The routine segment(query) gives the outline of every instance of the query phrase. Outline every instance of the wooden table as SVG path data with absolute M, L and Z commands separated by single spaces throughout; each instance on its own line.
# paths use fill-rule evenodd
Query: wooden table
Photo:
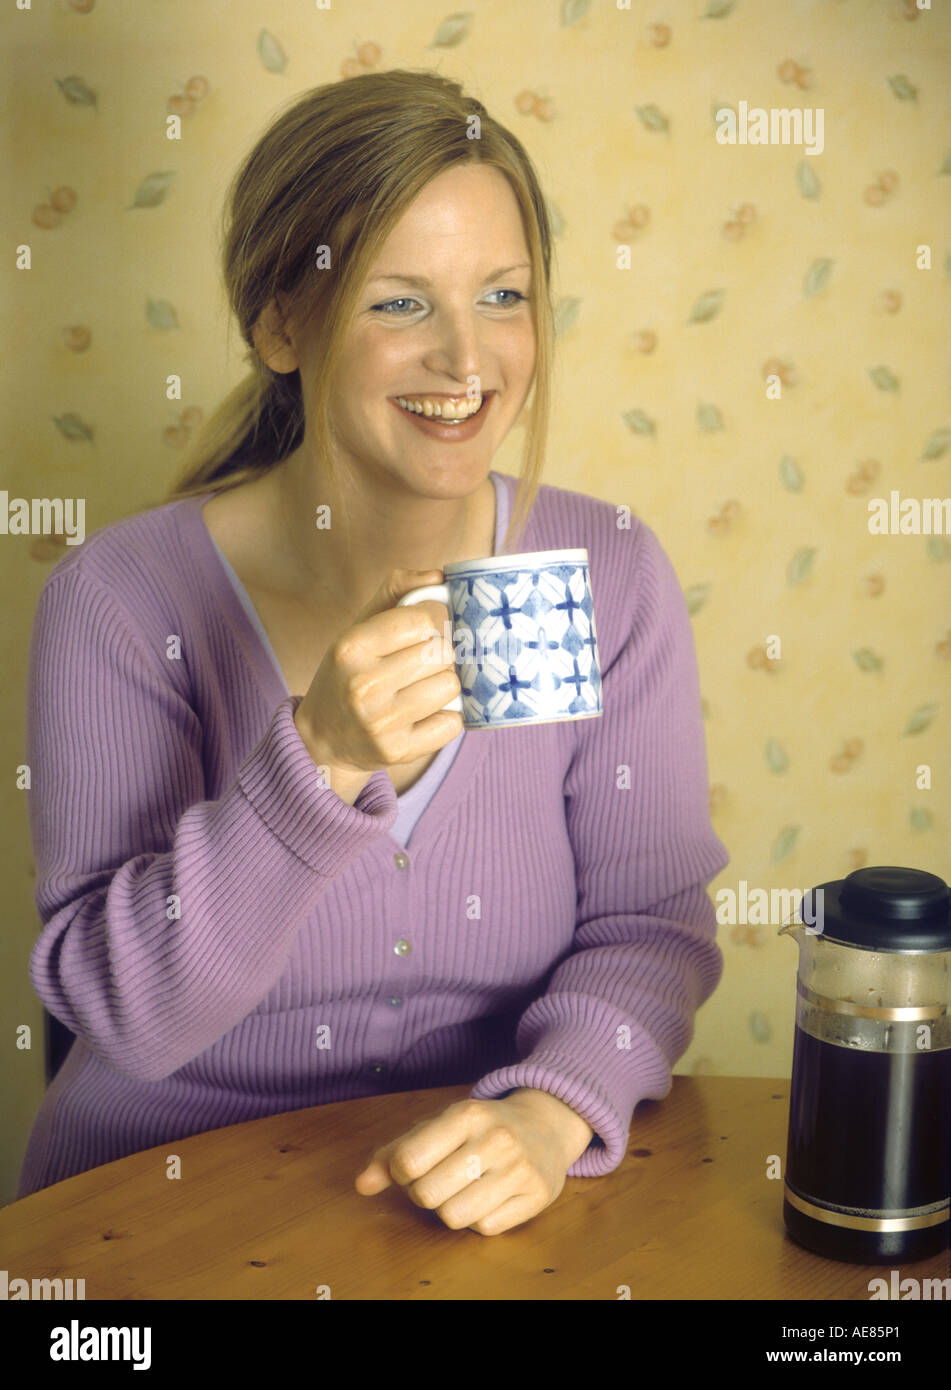
M 820 1258 L 793 1244 L 783 1227 L 781 1181 L 766 1177 L 769 1155 L 785 1155 L 789 1080 L 677 1076 L 669 1098 L 636 1107 L 625 1159 L 614 1173 L 599 1179 L 569 1179 L 557 1201 L 534 1219 L 498 1236 L 451 1230 L 394 1184 L 377 1197 L 361 1197 L 352 1184 L 374 1149 L 470 1091 L 468 1086 L 404 1093 L 307 1109 L 201 1134 L 102 1166 L 9 1205 L 0 1212 L 0 1264 L 12 1278 L 85 1277 L 87 1300 L 362 1300 L 620 1300 L 689 1300 L 869 1300 L 869 1279 L 889 1274 L 886 1266 L 856 1266 Z M 948 1251 L 900 1270 L 902 1277 L 947 1278 Z M 167 1155 L 181 1156 L 182 1179 L 166 1178 Z

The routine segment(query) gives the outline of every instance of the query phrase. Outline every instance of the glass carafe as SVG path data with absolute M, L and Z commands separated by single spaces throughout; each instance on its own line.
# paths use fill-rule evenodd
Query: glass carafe
M 784 1220 L 790 1236 L 803 1246 L 826 1257 L 860 1263 L 913 1261 L 947 1248 L 951 1213 L 951 893 L 942 878 L 922 871 L 884 866 L 857 870 L 843 880 L 824 883 L 803 896 L 798 921 L 783 928 L 799 945 L 798 991 L 784 1190 Z

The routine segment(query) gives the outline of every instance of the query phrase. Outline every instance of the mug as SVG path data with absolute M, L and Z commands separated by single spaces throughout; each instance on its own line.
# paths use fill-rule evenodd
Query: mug
M 604 712 L 587 549 L 564 549 L 452 562 L 444 566 L 445 583 L 418 588 L 400 598 L 397 607 L 434 599 L 448 607 L 453 629 L 454 662 L 463 692 L 443 708 L 462 713 L 464 729 L 500 728 L 599 717 Z

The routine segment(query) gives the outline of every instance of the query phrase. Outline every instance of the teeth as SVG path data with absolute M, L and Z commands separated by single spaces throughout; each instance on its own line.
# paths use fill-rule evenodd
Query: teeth
M 481 395 L 473 400 L 447 401 L 433 401 L 425 398 L 421 401 L 411 401 L 405 398 L 397 398 L 400 407 L 427 418 L 439 418 L 447 422 L 458 422 L 466 419 L 478 411 L 484 401 Z

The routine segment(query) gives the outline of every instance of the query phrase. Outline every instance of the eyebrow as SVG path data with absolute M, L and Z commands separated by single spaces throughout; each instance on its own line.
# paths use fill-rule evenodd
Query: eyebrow
M 373 284 L 388 281 L 394 281 L 422 288 L 429 288 L 432 282 L 425 278 L 406 274 L 391 274 L 373 278 L 369 283 Z M 499 268 L 486 277 L 483 283 L 500 278 L 515 270 L 526 268 L 530 270 L 532 268 L 530 263 L 519 263 Z

